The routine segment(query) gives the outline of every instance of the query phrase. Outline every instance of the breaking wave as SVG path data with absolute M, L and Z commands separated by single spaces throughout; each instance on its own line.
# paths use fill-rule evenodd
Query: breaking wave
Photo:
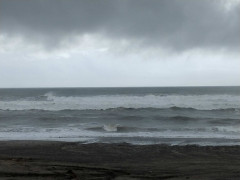
M 198 127 L 192 128 L 185 127 L 177 128 L 173 128 L 173 127 L 169 129 L 170 128 L 144 128 L 128 126 L 122 126 L 118 124 L 106 124 L 102 126 L 90 127 L 92 128 L 87 128 L 85 129 L 89 131 L 102 132 L 122 133 L 145 132 L 153 133 L 156 132 L 170 132 L 168 131 L 175 132 L 186 132 L 184 133 L 193 132 L 197 133 L 200 132 L 206 132 L 220 133 L 218 132 L 226 133 L 230 133 L 235 134 L 235 133 L 239 134 L 240 132 L 240 128 L 238 127 L 220 127 L 222 126 L 216 127 L 202 127 L 196 128 Z
M 6 100 L 0 101 L 0 109 L 5 110 L 47 110 L 51 111 L 70 110 L 116 110 L 114 109 L 132 110 L 136 109 L 141 110 L 148 108 L 148 110 L 164 109 L 168 108 L 172 110 L 213 110 L 217 109 L 223 111 L 238 111 L 240 108 L 240 96 L 236 95 L 168 95 L 164 96 L 158 95 L 147 95 L 143 96 L 125 95 L 108 95 L 86 96 L 57 96 L 52 93 L 47 93 L 43 95 L 34 99 L 32 98 L 27 98 L 12 100 Z

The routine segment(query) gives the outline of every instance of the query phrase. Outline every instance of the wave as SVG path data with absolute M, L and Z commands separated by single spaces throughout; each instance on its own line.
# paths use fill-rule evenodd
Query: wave
M 102 126 L 93 127 L 89 128 L 86 128 L 86 130 L 102 132 L 118 132 L 122 133 L 133 132 L 149 132 L 158 131 L 161 129 L 153 128 L 144 128 L 136 127 L 122 126 L 119 124 L 105 124 Z
M 0 101 L 0 109 L 5 110 L 32 110 L 30 109 L 43 110 L 55 111 L 66 110 L 129 110 L 136 110 L 134 109 L 142 110 L 146 109 L 151 110 L 161 109 L 182 110 L 184 109 L 189 111 L 197 109 L 198 110 L 212 110 L 216 109 L 223 110 L 228 110 L 233 111 L 240 108 L 240 96 L 236 95 L 168 95 L 164 96 L 160 95 L 147 95 L 143 96 L 129 95 L 107 95 L 85 96 L 57 96 L 52 93 L 46 93 L 40 97 L 34 98 L 28 98 L 8 101 L 6 100 Z
M 144 108 L 128 108 L 120 107 L 104 109 L 62 109 L 58 110 L 42 109 L 5 109 L 7 108 L 0 109 L 0 111 L 22 111 L 41 112 L 49 112 L 53 111 L 66 112 L 73 112 L 96 111 L 103 111 L 107 112 L 108 111 L 115 112 L 128 111 L 132 112 L 137 111 L 147 111 L 151 112 L 166 111 L 181 111 L 192 112 L 196 111 L 201 112 L 208 112 L 206 111 L 213 112 L 227 112 L 240 113 L 240 108 L 231 108 L 221 109 L 223 108 L 217 109 L 202 109 L 190 108 L 180 107 L 172 106 L 174 107 L 164 108 L 154 108 L 150 107 Z M 177 119 L 189 118 L 187 116 L 175 116 L 176 120 Z M 130 119 L 132 119 L 136 118 L 133 116 L 132 116 L 128 118 Z M 140 117 L 136 116 L 137 117 L 139 118 Z
M 191 127 L 187 127 L 173 128 L 175 127 L 167 128 L 146 128 L 136 127 L 126 126 L 122 126 L 119 124 L 104 124 L 103 126 L 99 126 L 88 128 L 87 128 L 84 130 L 100 132 L 120 133 L 126 133 L 147 132 L 153 133 L 156 132 L 180 132 L 184 133 L 193 132 L 197 133 L 202 132 L 211 132 L 216 133 L 220 132 L 225 133 L 235 133 L 239 134 L 240 132 L 240 131 L 239 127 L 223 127 L 219 126 L 213 127 L 195 127 L 189 128 Z

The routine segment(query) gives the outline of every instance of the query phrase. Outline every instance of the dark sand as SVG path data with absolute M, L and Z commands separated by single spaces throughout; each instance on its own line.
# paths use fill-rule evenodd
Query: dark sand
M 240 180 L 240 146 L 191 146 L 178 146 L 156 145 L 141 146 L 125 144 L 87 144 L 56 142 L 31 141 L 2 141 L 0 144 L 0 179 L 42 179 L 46 180 L 51 179 L 93 179 L 97 180 L 104 179 L 128 180 L 139 179 L 168 179 L 172 180 L 187 179 L 192 179 L 196 180 L 205 179 L 216 179 L 220 180 L 225 179 L 231 179 Z

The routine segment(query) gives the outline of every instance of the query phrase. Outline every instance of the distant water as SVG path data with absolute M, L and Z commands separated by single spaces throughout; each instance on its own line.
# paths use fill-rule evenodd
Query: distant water
M 0 140 L 47 140 L 70 141 L 76 141 L 88 143 L 97 142 L 113 143 L 118 142 L 124 142 L 136 144 L 156 144 L 160 143 L 185 145 L 186 144 L 213 145 L 240 145 L 240 87 L 160 87 L 158 88 L 49 88 L 27 89 L 0 89 Z

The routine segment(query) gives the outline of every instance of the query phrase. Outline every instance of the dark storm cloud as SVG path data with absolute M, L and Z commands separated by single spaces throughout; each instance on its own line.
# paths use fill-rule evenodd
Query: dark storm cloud
M 228 11 L 225 11 L 218 0 L 126 0 L 0 0 L 0 33 L 8 35 L 21 35 L 29 39 L 36 40 L 40 40 L 50 47 L 57 46 L 62 39 L 75 35 L 81 35 L 87 33 L 96 33 L 115 40 L 122 38 L 130 40 L 131 43 L 140 42 L 145 45 L 169 48 L 177 51 L 181 51 L 193 48 L 224 48 L 232 50 L 237 50 L 240 46 L 240 22 L 239 17 L 240 6 L 239 4 Z

